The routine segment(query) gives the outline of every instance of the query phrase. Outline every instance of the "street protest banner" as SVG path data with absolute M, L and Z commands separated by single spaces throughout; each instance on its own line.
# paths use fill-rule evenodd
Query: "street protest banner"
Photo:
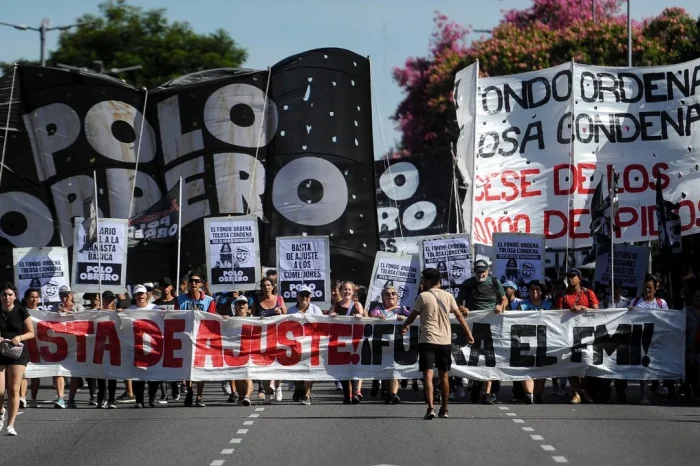
M 127 245 L 128 219 L 99 218 L 98 241 L 90 246 L 86 244 L 86 235 L 82 217 L 75 218 L 73 249 L 72 278 L 72 291 L 77 292 L 98 292 L 100 288 L 100 278 L 102 291 L 110 290 L 115 293 L 123 293 L 125 288 L 128 244 Z M 98 244 L 100 253 L 98 259 Z
M 471 255 L 468 235 L 460 234 L 458 235 L 448 235 L 436 236 L 425 239 L 420 243 L 419 253 L 421 269 L 436 268 L 441 273 L 441 286 L 452 293 L 456 298 L 459 292 L 459 286 L 472 275 Z
M 397 292 L 398 304 L 404 306 L 412 306 L 416 298 L 420 281 L 420 259 L 418 255 L 412 254 L 396 254 L 380 252 L 376 256 L 365 306 L 368 311 L 381 304 L 381 291 L 388 286 L 393 286 Z
M 621 284 L 622 296 L 630 299 L 641 295 L 644 279 L 647 274 L 648 269 L 650 252 L 648 247 L 644 246 L 638 246 L 627 244 L 616 244 L 614 248 L 614 260 L 615 266 L 614 273 L 615 287 Z M 610 257 L 608 252 L 597 256 L 595 265 L 594 284 L 594 291 L 599 296 L 606 296 L 605 289 L 610 287 Z
M 521 298 L 527 298 L 529 282 L 536 279 L 544 282 L 545 274 L 545 235 L 540 235 L 516 233 L 493 233 L 494 253 L 492 267 L 492 274 L 502 282 L 511 281 L 517 285 Z
M 277 237 L 277 252 L 278 294 L 283 297 L 285 302 L 296 302 L 296 293 L 302 285 L 311 288 L 311 301 L 324 309 L 329 309 L 331 302 L 329 236 L 302 236 L 298 237 Z
M 457 112 L 460 135 L 458 163 L 467 169 L 474 163 L 473 220 L 473 242 L 491 244 L 493 232 L 517 232 L 546 234 L 548 248 L 577 248 L 590 246 L 590 200 L 601 179 L 609 180 L 613 165 L 618 175 L 619 209 L 615 219 L 615 241 L 633 242 L 657 240 L 655 182 L 660 179 L 665 199 L 679 203 L 683 236 L 700 232 L 700 182 L 700 131 L 695 130 L 700 120 L 700 103 L 694 101 L 700 89 L 700 64 L 699 60 L 661 67 L 620 68 L 590 66 L 573 63 L 522 74 L 474 79 L 477 63 L 457 73 L 455 84 L 455 102 L 461 106 Z
M 180 187 L 179 182 L 161 199 L 149 208 L 129 219 L 129 246 L 133 247 L 145 242 L 152 241 L 162 243 L 176 242 L 178 238 L 179 227 L 178 222 L 180 211 L 179 199 Z
M 401 334 L 401 322 L 297 314 L 265 318 L 227 318 L 202 312 L 136 311 L 125 312 L 88 311 L 64 316 L 42 311 L 31 311 L 37 337 L 26 342 L 31 356 L 25 377 L 75 376 L 119 379 L 221 381 L 246 379 L 323 380 L 414 378 L 422 376 L 418 370 L 418 324 L 414 323 L 405 336 Z M 467 319 L 476 341 L 469 346 L 459 324 L 453 320 L 452 369 L 449 375 L 477 380 L 517 380 L 588 375 L 611 379 L 676 379 L 684 377 L 684 347 L 685 315 L 682 311 L 636 310 L 604 310 L 587 313 L 524 311 L 508 312 L 499 315 L 482 311 L 473 312 Z
M 207 273 L 209 278 L 209 287 L 212 292 L 226 292 L 234 290 L 254 290 L 261 278 L 261 270 L 259 245 L 258 222 L 256 216 L 237 216 L 235 217 L 220 217 L 204 219 Z
M 70 284 L 68 253 L 67 249 L 62 247 L 52 247 L 48 248 L 13 248 L 14 283 L 18 290 L 18 299 L 22 299 L 27 289 L 31 288 L 39 290 L 40 298 L 39 309 L 49 311 L 56 310 L 60 300 L 58 291 L 61 286 Z

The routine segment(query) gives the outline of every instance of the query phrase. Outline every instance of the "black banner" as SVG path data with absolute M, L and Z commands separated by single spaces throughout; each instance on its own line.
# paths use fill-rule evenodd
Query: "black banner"
M 133 247 L 144 243 L 151 242 L 168 243 L 177 241 L 178 233 L 178 218 L 180 210 L 179 203 L 179 195 L 180 187 L 178 182 L 166 195 L 147 210 L 129 219 L 129 228 L 128 233 L 129 247 Z
M 178 78 L 149 92 L 144 122 L 145 93 L 118 80 L 94 73 L 27 66 L 17 67 L 5 170 L 0 187 L 0 257 L 14 247 L 61 245 L 72 243 L 72 218 L 83 215 L 83 200 L 93 194 L 93 172 L 97 173 L 99 217 L 125 218 L 151 208 L 183 177 L 182 222 L 182 273 L 205 264 L 203 217 L 251 214 L 261 219 L 262 263 L 275 264 L 275 237 L 285 235 L 330 235 L 333 276 L 366 282 L 377 248 L 373 161 L 369 60 L 342 49 L 320 49 L 288 58 L 266 71 L 224 69 L 200 72 Z M 137 283 L 175 274 L 175 246 L 158 241 L 162 227 L 155 228 L 156 238 L 147 235 L 148 225 L 143 235 L 152 239 L 129 249 L 128 283 Z M 9 102 L 11 73 L 0 79 L 0 99 Z M 274 193 L 289 192 L 295 194 L 281 202 Z M 133 209 L 130 205 L 134 177 L 136 181 Z

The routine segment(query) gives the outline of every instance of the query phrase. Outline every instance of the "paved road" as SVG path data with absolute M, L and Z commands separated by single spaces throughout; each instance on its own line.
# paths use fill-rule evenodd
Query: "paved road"
M 256 404 L 248 408 L 229 405 L 219 385 L 212 383 L 205 390 L 206 408 L 184 408 L 181 401 L 152 409 L 134 410 L 131 404 L 121 404 L 117 410 L 88 409 L 86 388 L 79 395 L 79 410 L 56 410 L 48 404 L 25 410 L 16 423 L 19 437 L 0 437 L 0 455 L 3 464 L 31 464 L 72 465 L 79 464 L 122 465 L 136 463 L 214 465 L 252 464 L 359 465 L 423 465 L 438 461 L 462 464 L 512 465 L 518 463 L 543 465 L 560 463 L 579 464 L 604 463 L 622 465 L 660 464 L 697 465 L 700 454 L 700 407 L 678 403 L 673 406 L 639 406 L 633 396 L 629 405 L 567 405 L 564 398 L 546 397 L 548 404 L 529 406 L 510 402 L 489 406 L 455 403 L 450 408 L 451 420 L 421 421 L 425 408 L 418 394 L 408 389 L 401 393 L 408 402 L 397 405 L 386 405 L 377 401 L 366 401 L 356 406 L 343 405 L 331 384 L 322 384 L 314 393 L 313 406 L 303 406 L 291 402 L 291 392 L 285 392 L 286 401 L 271 406 Z M 501 398 L 510 400 L 510 388 L 504 386 Z M 48 387 L 39 393 L 47 398 L 52 391 Z

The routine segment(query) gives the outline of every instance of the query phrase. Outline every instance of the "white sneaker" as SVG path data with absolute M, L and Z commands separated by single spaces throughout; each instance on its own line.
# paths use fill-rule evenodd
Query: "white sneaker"
M 465 378 L 462 378 L 462 384 L 464 387 L 468 387 L 469 385 L 469 381 L 470 383 L 469 379 Z
M 640 403 L 642 405 L 650 405 L 650 402 L 647 396 L 645 395 L 643 396 L 642 397 Z
M 24 409 L 28 406 L 27 405 L 26 397 L 20 397 L 19 404 L 20 409 Z
M 222 381 L 222 390 L 225 394 L 230 395 L 231 395 L 232 392 L 230 384 L 228 381 L 224 381 L 223 383 Z
M 279 402 L 283 401 L 283 394 L 282 390 L 281 385 L 275 388 L 275 401 Z
M 16 430 L 15 429 L 12 425 L 8 425 L 7 429 L 6 431 L 8 436 L 16 436 L 17 434 Z
M 0 415 L 0 430 L 3 428 L 5 420 L 7 419 L 7 410 L 5 409 L 4 408 L 2 412 Z

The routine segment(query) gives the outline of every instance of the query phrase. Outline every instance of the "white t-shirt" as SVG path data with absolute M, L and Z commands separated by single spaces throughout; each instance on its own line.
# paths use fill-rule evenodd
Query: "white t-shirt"
M 321 309 L 316 305 L 310 302 L 309 306 L 305 312 L 305 314 L 314 315 L 323 315 L 323 313 Z M 297 307 L 297 305 L 295 305 L 288 308 L 287 313 L 288 314 L 292 314 L 299 313 L 299 311 Z
M 669 309 L 668 305 L 666 301 L 660 298 L 655 298 L 651 301 L 646 301 L 642 298 L 636 298 L 631 302 L 631 306 L 635 308 L 656 309 L 667 310 Z
M 160 308 L 152 303 L 148 303 L 147 305 L 141 308 L 140 308 L 135 305 L 133 305 L 127 308 L 127 310 L 153 310 L 158 309 Z

